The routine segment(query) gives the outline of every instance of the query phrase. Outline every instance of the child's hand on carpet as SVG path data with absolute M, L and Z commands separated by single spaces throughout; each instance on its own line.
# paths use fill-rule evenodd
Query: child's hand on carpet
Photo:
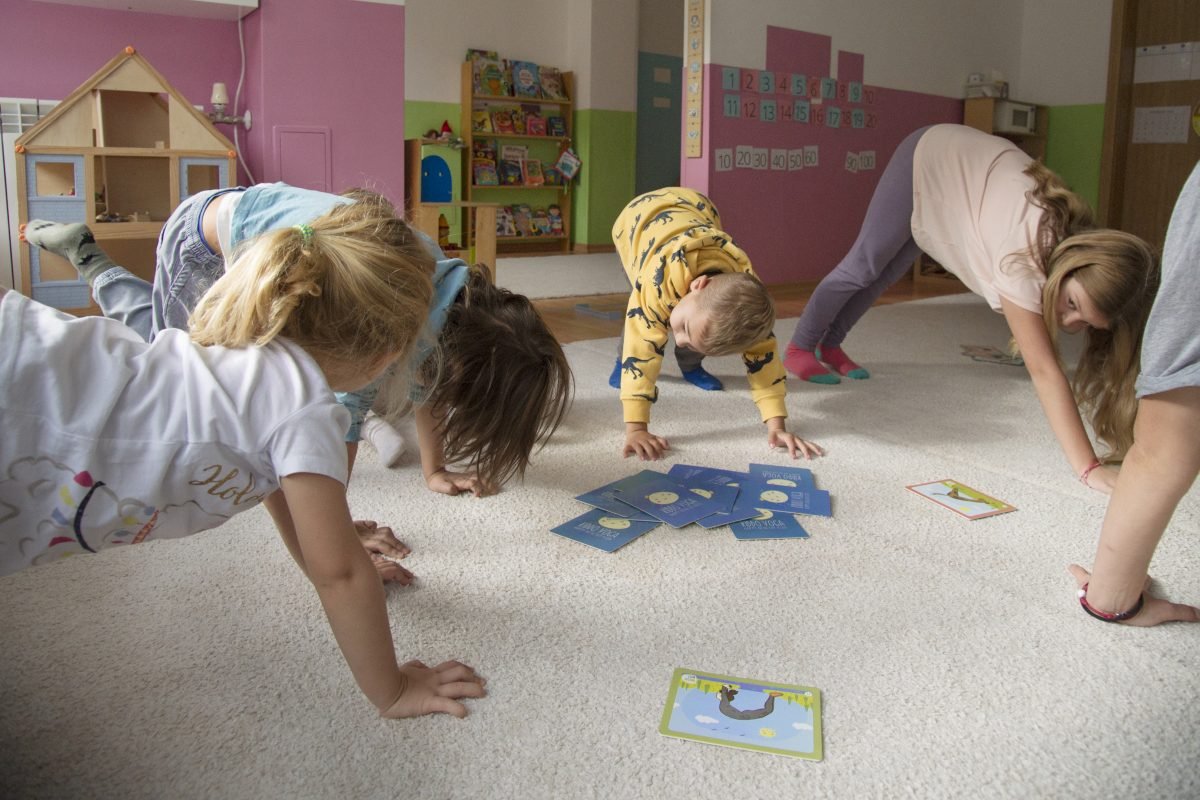
M 1092 470 L 1088 475 L 1086 483 L 1088 487 L 1106 494 L 1111 494 L 1115 488 L 1119 471 L 1116 467 L 1102 466 Z
M 408 718 L 437 713 L 445 713 L 464 719 L 468 713 L 467 708 L 457 700 L 468 697 L 478 698 L 486 695 L 485 687 L 486 679 L 478 676 L 472 668 L 457 661 L 446 661 L 431 669 L 419 660 L 413 660 L 400 665 L 400 671 L 407 680 L 407 685 L 399 697 L 386 709 L 381 710 L 381 716 L 391 719 Z
M 363 547 L 368 553 L 381 579 L 385 582 L 395 582 L 405 586 L 410 585 L 414 577 L 412 572 L 399 565 L 399 561 L 412 552 L 407 546 L 396 538 L 391 528 L 386 526 L 379 526 L 376 522 L 368 520 L 354 520 L 354 527 Z
M 768 434 L 768 444 L 773 449 L 780 447 L 786 448 L 793 459 L 797 458 L 798 453 L 803 454 L 806 460 L 810 460 L 814 456 L 824 455 L 824 450 L 818 444 L 802 439 L 787 431 L 784 417 L 775 417 L 767 420 Z
M 481 497 L 496 493 L 496 488 L 482 480 L 476 473 L 462 473 L 449 471 L 443 468 L 430 475 L 427 479 L 427 486 L 433 491 L 453 496 L 466 492 L 471 492 L 477 497 Z
M 659 460 L 669 448 L 669 442 L 663 437 L 652 434 L 644 427 L 631 427 L 637 423 L 628 423 L 622 453 L 623 457 L 638 455 L 641 460 Z
M 1120 620 L 1117 624 L 1141 627 L 1150 627 L 1166 622 L 1176 621 L 1187 622 L 1200 622 L 1200 609 L 1186 604 L 1179 604 L 1155 597 L 1149 592 L 1150 578 L 1147 576 L 1143 589 L 1144 602 L 1141 611 L 1126 620 Z M 1080 589 L 1090 582 L 1091 576 L 1088 570 L 1077 564 L 1072 564 L 1067 568 L 1075 578 Z M 1089 592 L 1089 601 L 1094 605 L 1098 604 L 1103 611 L 1103 601 L 1096 597 L 1094 592 Z

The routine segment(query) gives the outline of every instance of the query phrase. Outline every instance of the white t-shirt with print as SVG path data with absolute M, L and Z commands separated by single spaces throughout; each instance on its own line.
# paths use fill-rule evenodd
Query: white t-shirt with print
M 914 207 L 910 223 L 916 245 L 960 279 L 970 289 L 986 299 L 993 310 L 1001 312 L 1001 295 L 1022 308 L 1041 314 L 1045 277 L 1030 254 L 1043 211 L 1029 202 L 1025 194 L 1035 186 L 1033 180 L 1023 172 L 1032 159 L 1007 140 L 961 125 L 934 125 L 920 137 L 914 153 L 913 179 Z
M 174 538 L 217 527 L 230 517 L 255 506 L 289 474 L 308 472 L 346 481 L 348 412 L 336 401 L 319 367 L 301 348 L 283 339 L 267 346 L 236 349 L 196 346 L 182 330 L 163 330 L 150 345 L 121 323 L 100 317 L 72 318 L 9 290 L 0 300 L 0 546 L 0 575 L 68 555 L 151 539 Z

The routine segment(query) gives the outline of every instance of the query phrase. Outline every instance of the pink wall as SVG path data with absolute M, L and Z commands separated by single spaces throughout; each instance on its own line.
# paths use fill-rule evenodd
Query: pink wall
M 683 182 L 708 193 L 721 212 L 723 225 L 749 254 L 760 277 L 768 284 L 820 280 L 839 262 L 854 241 L 877 180 L 895 148 L 906 135 L 925 124 L 962 121 L 962 100 L 864 85 L 862 101 L 852 103 L 848 96 L 849 82 L 862 82 L 864 55 L 839 51 L 837 55 L 838 98 L 812 104 L 811 109 L 838 107 L 843 115 L 841 127 L 833 128 L 812 119 L 806 124 L 782 119 L 771 122 L 746 117 L 732 118 L 725 114 L 726 95 L 737 95 L 743 104 L 774 100 L 778 107 L 804 98 L 793 96 L 785 82 L 792 73 L 807 75 L 811 94 L 815 78 L 830 77 L 833 53 L 831 37 L 774 27 L 767 28 L 766 69 L 776 73 L 777 83 L 785 83 L 769 96 L 748 90 L 729 91 L 722 88 L 723 65 L 706 64 L 705 159 L 684 159 Z M 811 145 L 818 146 L 819 165 L 794 171 L 740 169 L 719 172 L 711 153 L 718 148 L 736 149 L 740 144 L 759 148 L 792 150 Z M 846 169 L 847 152 L 875 151 L 875 167 L 854 173 Z M 856 109 L 863 111 L 866 127 L 851 128 L 850 113 Z
M 208 105 L 212 82 L 225 81 L 232 96 L 237 79 L 239 63 L 236 23 L 164 15 L 116 11 L 25 0 L 5 0 L 0 15 L 0 96 L 57 100 L 64 98 L 128 45 L 134 46 L 190 103 Z
M 247 76 L 254 126 L 248 136 L 248 153 L 258 181 L 295 180 L 298 175 L 317 181 L 327 175 L 332 192 L 359 185 L 381 192 L 398 204 L 403 202 L 404 6 L 337 0 L 261 0 L 260 9 L 246 17 L 245 31 L 250 67 Z M 327 155 L 328 165 L 317 163 Z

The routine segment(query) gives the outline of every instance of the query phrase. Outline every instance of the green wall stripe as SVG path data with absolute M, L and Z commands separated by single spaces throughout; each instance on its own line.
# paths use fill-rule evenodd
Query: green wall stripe
M 1048 107 L 1048 130 L 1045 162 L 1047 166 L 1061 176 L 1071 188 L 1087 200 L 1094 210 L 1098 205 L 1101 159 L 1104 124 L 1104 104 L 1079 105 Z
M 636 140 L 636 112 L 598 110 L 579 110 L 574 115 L 574 149 L 583 161 L 574 195 L 573 216 L 575 243 L 593 245 L 611 245 L 611 227 L 617 216 L 634 195 Z

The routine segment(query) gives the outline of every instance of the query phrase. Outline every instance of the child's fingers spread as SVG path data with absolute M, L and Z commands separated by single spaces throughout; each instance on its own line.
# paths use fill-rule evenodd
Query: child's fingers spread
M 410 585 L 415 577 L 412 572 L 396 563 L 388 557 L 377 553 L 371 553 L 371 559 L 380 577 L 385 583 L 392 582 L 397 583 L 402 586 Z
M 437 690 L 439 696 L 447 698 L 461 698 L 465 697 L 480 698 L 486 696 L 486 691 L 480 683 L 473 681 L 460 681 L 456 682 L 443 684 Z
M 447 664 L 440 665 L 436 670 L 440 681 L 445 684 L 448 683 L 468 681 L 476 681 L 480 680 L 472 668 L 464 664 L 457 662 L 447 662 Z
M 428 699 L 424 704 L 425 707 L 424 714 L 443 713 L 451 715 L 460 719 L 465 718 L 468 714 L 467 708 L 461 703 L 448 697 L 435 696 Z

